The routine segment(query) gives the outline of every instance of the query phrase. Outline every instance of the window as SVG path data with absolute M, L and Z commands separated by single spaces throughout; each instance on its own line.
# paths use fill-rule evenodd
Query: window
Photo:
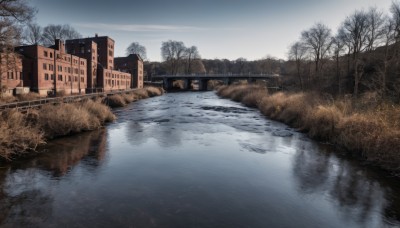
M 51 80 L 54 80 L 54 74 L 51 74 Z
M 80 73 L 83 74 L 84 74 L 84 70 L 81 70 Z
M 78 69 L 76 67 L 74 70 L 75 74 L 78 74 Z
M 113 55 L 113 51 L 111 50 L 109 50 L 109 55 L 112 56 Z
M 81 81 L 82 82 L 84 82 L 84 78 L 82 76 Z
M 78 77 L 76 76 L 74 78 L 76 83 L 78 81 Z
M 62 66 L 58 66 L 58 71 L 62 72 Z
M 48 52 L 46 51 L 44 51 L 44 56 L 47 57 L 48 57 Z
M 10 79 L 14 79 L 14 75 L 12 71 L 10 74 Z
M 44 78 L 45 80 L 49 80 L 49 74 L 47 73 L 45 73 Z
M 53 58 L 53 53 L 50 52 L 50 58 Z
M 54 69 L 52 64 L 49 64 L 49 70 L 53 71 Z
M 59 76 L 58 74 L 58 79 L 59 81 L 63 81 L 63 78 L 61 74 Z
M 71 69 L 72 68 L 68 67 L 68 73 L 71 73 Z
M 45 63 L 43 63 L 43 69 L 46 70 L 47 70 L 47 64 Z
M 68 81 L 71 82 L 71 76 L 68 76 Z

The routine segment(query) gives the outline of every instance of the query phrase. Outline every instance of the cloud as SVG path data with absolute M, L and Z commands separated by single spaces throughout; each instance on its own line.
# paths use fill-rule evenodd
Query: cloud
M 77 26 L 75 27 L 90 29 L 105 30 L 112 31 L 110 30 L 116 31 L 139 32 L 178 32 L 195 31 L 199 31 L 206 30 L 206 28 L 195 27 L 191 26 L 168 25 L 159 25 L 151 24 L 153 25 L 139 24 L 117 24 L 95 23 L 79 23 L 74 25 Z

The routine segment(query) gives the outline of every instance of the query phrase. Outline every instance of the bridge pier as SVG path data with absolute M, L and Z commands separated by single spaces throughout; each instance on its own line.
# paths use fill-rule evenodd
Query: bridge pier
M 206 79 L 199 79 L 199 91 L 206 91 L 208 86 L 208 81 L 210 80 Z
M 224 78 L 223 81 L 225 85 L 231 85 L 232 84 L 232 80 L 229 78 Z
M 169 78 L 164 78 L 163 81 L 163 85 L 165 90 L 169 90 L 172 89 L 173 85 L 173 80 Z
M 192 80 L 188 79 L 184 79 L 184 88 L 182 89 L 186 90 L 190 90 L 191 88 L 191 86 Z

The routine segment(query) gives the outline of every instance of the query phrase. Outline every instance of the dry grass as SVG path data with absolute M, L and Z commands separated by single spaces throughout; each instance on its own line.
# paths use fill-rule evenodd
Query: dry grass
M 124 93 L 122 94 L 121 95 L 123 99 L 124 99 L 125 103 L 130 103 L 137 100 L 138 99 L 137 95 L 136 95 L 132 93 Z
M 0 105 L 8 103 L 10 103 L 18 101 L 18 99 L 16 97 L 12 96 L 4 96 L 0 98 Z
M 173 82 L 173 88 L 182 89 L 184 89 L 184 81 L 182 80 L 176 80 L 174 81 Z
M 149 97 L 153 97 L 162 95 L 163 93 L 164 95 L 164 91 L 163 88 L 157 87 L 145 87 L 145 91 L 146 90 Z
M 100 123 L 102 124 L 107 122 L 111 122 L 115 120 L 116 118 L 116 116 L 114 115 L 109 107 L 101 103 L 101 101 L 96 101 L 88 100 L 80 104 L 81 107 L 85 109 L 90 113 L 96 117 L 97 117 Z
M 20 101 L 29 101 L 36 100 L 41 98 L 39 94 L 38 93 L 30 92 L 30 93 L 18 95 L 16 96 L 19 102 Z
M 298 128 L 306 132 L 313 138 L 330 142 L 340 146 L 352 153 L 359 154 L 368 161 L 385 169 L 400 171 L 400 107 L 378 100 L 374 94 L 367 94 L 356 100 L 348 98 L 344 98 L 335 101 L 331 98 L 326 98 L 313 94 L 300 93 L 292 94 L 279 92 L 270 95 L 265 92 L 258 91 L 251 85 L 246 86 L 242 85 L 237 85 L 233 86 L 222 86 L 218 89 L 217 94 L 223 97 L 242 102 L 245 105 L 253 107 L 257 106 L 262 113 L 272 119 L 278 120 Z
M 74 104 L 61 104 L 59 105 L 47 105 L 43 106 L 40 110 L 38 122 L 40 126 L 44 131 L 47 138 L 52 138 L 95 129 L 100 127 L 101 123 L 99 119 L 95 117 L 85 108 L 80 105 Z
M 140 89 L 133 91 L 133 95 L 134 93 L 138 98 L 139 99 L 145 99 L 149 97 L 149 95 L 146 89 L 142 88 L 144 89 Z
M 0 157 L 3 159 L 9 160 L 24 153 L 30 152 L 35 150 L 37 146 L 45 143 L 44 139 L 44 135 L 42 131 L 37 127 L 33 124 L 28 121 L 27 116 L 21 113 L 16 110 L 10 110 L 2 113 L 0 117 Z
M 116 107 L 123 107 L 127 105 L 126 101 L 123 96 L 122 96 L 118 94 L 115 94 L 111 96 L 108 96 L 106 99 L 107 104 L 111 107 L 113 108 Z

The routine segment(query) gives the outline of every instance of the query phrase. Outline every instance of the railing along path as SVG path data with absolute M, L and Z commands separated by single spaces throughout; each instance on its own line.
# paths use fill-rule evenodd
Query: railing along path
M 4 104 L 0 105 L 0 111 L 15 108 L 22 111 L 31 108 L 36 108 L 46 104 L 68 103 L 71 103 L 80 101 L 83 99 L 88 98 L 92 98 L 102 96 L 110 96 L 116 94 L 120 94 L 134 91 L 139 89 L 131 89 L 129 90 L 114 91 L 106 92 L 94 93 L 90 93 L 82 95 L 76 95 L 60 97 L 55 97 L 36 99 L 38 100 L 25 101 L 9 103 Z

